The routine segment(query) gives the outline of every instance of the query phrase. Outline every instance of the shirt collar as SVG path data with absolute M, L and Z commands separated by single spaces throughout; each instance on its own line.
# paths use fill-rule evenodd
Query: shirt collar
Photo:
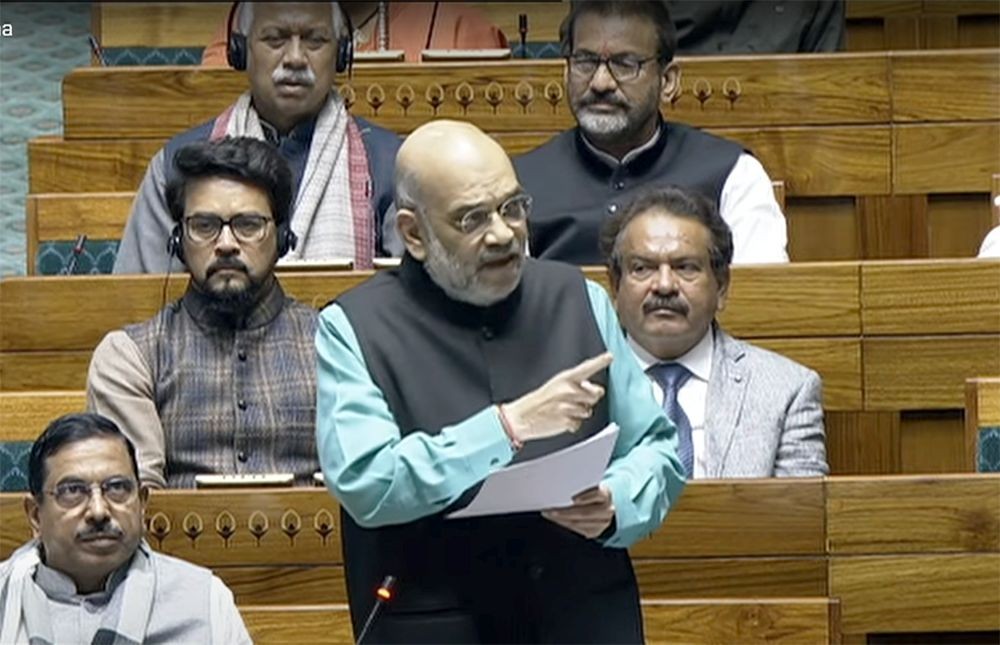
M 78 594 L 75 581 L 64 573 L 48 566 L 44 561 L 40 561 L 35 569 L 34 582 L 50 600 L 75 603 L 79 603 L 85 600 L 93 604 L 106 604 L 110 599 L 118 587 L 126 577 L 136 555 L 131 558 L 109 575 L 102 590 L 87 594 Z M 141 542 L 137 553 L 141 551 L 144 557 L 148 557 L 148 553 Z M 42 553 L 42 547 L 40 542 L 38 546 L 40 556 Z
M 315 115 L 297 124 L 285 135 L 281 135 L 277 128 L 263 119 L 259 120 L 263 132 L 266 140 L 273 145 L 278 146 L 285 140 L 294 140 L 306 143 L 310 142 L 314 131 L 317 117 Z
M 638 361 L 644 372 L 655 364 L 663 362 L 673 362 L 681 364 L 689 370 L 693 376 L 707 383 L 710 377 L 714 347 L 714 324 L 699 341 L 686 353 L 672 361 L 664 361 L 654 356 L 635 341 L 632 337 L 628 337 L 628 341 L 633 350 Z
M 214 307 L 215 298 L 197 289 L 193 282 L 189 283 L 187 290 L 181 301 L 184 308 L 202 329 L 228 329 L 232 330 L 253 329 L 267 325 L 280 313 L 286 303 L 286 297 L 276 277 L 272 275 L 253 305 L 238 317 Z
M 663 128 L 661 120 L 661 124 L 657 127 L 651 137 L 645 142 L 626 153 L 620 161 L 612 155 L 605 152 L 596 147 L 586 136 L 580 129 L 580 137 L 588 151 L 595 157 L 611 167 L 616 167 L 620 165 L 626 165 L 632 162 L 645 152 L 655 147 L 660 140 Z

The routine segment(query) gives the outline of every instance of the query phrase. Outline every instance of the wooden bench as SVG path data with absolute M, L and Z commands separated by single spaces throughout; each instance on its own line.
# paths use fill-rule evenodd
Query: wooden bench
M 996 463 L 989 463 L 988 456 L 993 455 L 995 450 L 982 455 L 983 442 L 988 436 L 993 446 L 1000 442 L 1000 377 L 972 378 L 966 381 L 965 438 L 967 469 L 972 472 L 1000 472 L 1000 466 Z
M 728 599 L 642 600 L 642 610 L 646 641 L 653 643 L 673 643 L 706 644 L 727 643 L 764 644 L 839 643 L 839 602 L 824 598 L 753 599 Z M 325 605 L 273 606 L 240 606 L 240 612 L 254 642 L 259 644 L 297 642 L 354 643 L 348 606 L 344 604 Z
M 23 392 L 0 392 L 0 442 L 13 441 L 32 441 L 41 434 L 51 421 L 65 414 L 84 411 L 86 407 L 85 391 L 45 391 Z
M 846 0 L 846 29 L 845 48 L 849 51 L 956 48 L 993 46 L 1000 38 L 997 16 L 1000 11 L 993 0 L 936 1 L 914 0 Z M 227 16 L 227 8 L 219 3 L 125 3 L 103 2 L 93 4 L 92 30 L 105 47 L 203 47 L 210 42 L 218 26 Z M 558 41 L 559 26 L 568 11 L 567 2 L 472 2 L 496 25 L 504 32 L 512 45 L 519 42 L 518 15 L 524 13 L 529 19 L 528 43 L 553 43 Z
M 941 52 L 691 58 L 683 61 L 682 94 L 662 108 L 667 118 L 700 126 L 738 141 L 756 153 L 771 175 L 787 182 L 790 253 L 795 260 L 972 256 L 989 225 L 987 203 L 991 175 L 1000 171 L 1000 122 L 995 108 L 1000 98 L 1000 49 Z M 244 76 L 231 70 L 182 67 L 77 69 L 64 82 L 65 137 L 43 138 L 29 142 L 30 192 L 134 191 L 150 157 L 169 136 L 219 113 L 247 84 Z M 361 66 L 343 88 L 354 113 L 403 134 L 435 115 L 473 121 L 498 138 L 511 154 L 526 151 L 573 124 L 565 99 L 561 61 L 514 62 L 510 63 Z M 941 154 L 952 160 L 945 170 L 940 167 Z
M 690 483 L 660 530 L 631 549 L 643 598 L 663 600 L 828 598 L 839 601 L 842 632 L 855 638 L 863 634 L 897 632 L 975 631 L 1000 629 L 1000 474 L 972 474 L 951 476 L 835 477 L 810 479 L 697 481 Z M 158 550 L 211 567 L 231 586 L 240 605 L 284 605 L 345 602 L 337 503 L 322 489 L 246 489 L 229 491 L 156 491 L 150 500 L 148 540 Z M 5 557 L 30 535 L 19 495 L 0 494 L 0 558 Z

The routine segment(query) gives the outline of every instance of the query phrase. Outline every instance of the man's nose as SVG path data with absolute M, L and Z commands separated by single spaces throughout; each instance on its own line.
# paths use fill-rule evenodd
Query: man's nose
M 221 230 L 218 237 L 215 242 L 215 253 L 218 255 L 231 255 L 239 251 L 240 247 L 238 241 L 229 225 L 224 225 Z
M 516 234 L 507 222 L 495 211 L 491 216 L 491 218 L 484 236 L 484 241 L 489 246 L 508 246 Z
M 298 36 L 292 36 L 286 46 L 282 61 L 284 65 L 288 67 L 301 68 L 307 66 L 307 60 L 301 38 Z
M 86 513 L 86 518 L 89 523 L 96 524 L 104 523 L 110 516 L 110 510 L 107 502 L 104 497 L 103 492 L 98 488 L 91 491 L 91 495 L 87 502 Z
M 590 89 L 595 93 L 599 94 L 612 92 L 618 89 L 618 84 L 616 80 L 609 70 L 608 63 L 602 61 L 598 66 L 593 75 L 590 82 Z
M 672 269 L 668 264 L 661 264 L 658 269 L 655 278 L 655 288 L 658 293 L 674 293 L 677 289 L 677 284 L 676 275 Z

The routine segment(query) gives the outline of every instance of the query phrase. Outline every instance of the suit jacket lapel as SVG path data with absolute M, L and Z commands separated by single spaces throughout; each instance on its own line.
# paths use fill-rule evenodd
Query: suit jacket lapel
M 710 478 L 718 478 L 722 476 L 730 448 L 735 437 L 742 410 L 749 377 L 742 362 L 745 354 L 741 344 L 717 327 L 715 333 L 711 373 L 706 404 L 705 429 L 707 454 L 706 459 L 706 475 Z

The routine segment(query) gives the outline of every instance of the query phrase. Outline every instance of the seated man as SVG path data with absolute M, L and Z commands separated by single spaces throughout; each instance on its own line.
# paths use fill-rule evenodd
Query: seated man
M 399 269 L 386 270 L 340 297 L 321 314 L 316 341 L 319 356 L 317 438 L 326 484 L 342 504 L 343 543 L 350 604 L 356 635 L 372 604 L 372 591 L 387 573 L 400 579 L 399 595 L 370 634 L 371 642 L 643 642 L 638 590 L 626 547 L 655 531 L 683 488 L 672 431 L 626 344 L 605 291 L 570 266 L 524 258 L 530 198 L 522 190 L 507 156 L 496 142 L 470 124 L 437 119 L 415 130 L 400 149 L 395 180 L 400 206 L 397 227 L 407 249 Z M 514 461 L 526 461 L 577 442 L 613 422 L 621 429 L 600 485 L 579 494 L 568 509 L 452 520 L 443 517 L 449 508 L 466 504 L 484 478 Z
M 733 232 L 736 262 L 786 262 L 786 221 L 775 199 L 771 182 L 762 165 L 740 145 L 680 124 L 662 120 L 659 102 L 668 101 L 680 90 L 680 71 L 673 59 L 676 47 L 675 28 L 665 4 L 657 1 L 613 2 L 575 2 L 560 29 L 561 45 L 567 59 L 566 80 L 568 103 L 578 125 L 516 160 L 517 172 L 535 201 L 531 227 L 530 254 L 580 264 L 601 264 L 598 238 L 602 222 L 628 202 L 635 192 L 649 185 L 677 184 L 700 191 L 714 201 Z
M 389 38 L 388 50 L 403 50 L 406 62 L 420 62 L 423 49 L 480 49 L 509 48 L 504 32 L 488 21 L 478 9 L 463 2 L 400 2 L 386 2 Z M 346 2 L 343 7 L 351 25 L 355 26 L 353 36 L 354 50 L 364 52 L 378 50 L 377 19 L 377 2 Z M 219 66 L 228 64 L 226 56 L 229 26 L 227 21 L 219 26 L 210 45 L 202 53 L 202 65 Z
M 142 482 L 158 487 L 192 487 L 197 474 L 292 473 L 298 483 L 308 485 L 318 466 L 315 449 L 315 310 L 286 297 L 273 271 L 278 258 L 295 245 L 295 234 L 288 229 L 293 191 L 290 169 L 273 147 L 256 139 L 239 138 L 190 144 L 177 152 L 166 197 L 175 226 L 169 240 L 161 240 L 187 267 L 192 276 L 186 293 L 151 319 L 108 334 L 94 351 L 88 375 L 87 394 L 89 408 L 117 421 L 137 446 Z
M 707 198 L 681 189 L 650 187 L 606 222 L 601 238 L 618 313 L 634 352 L 654 384 L 654 393 L 678 428 L 679 453 L 692 478 L 795 476 L 823 475 L 827 473 L 820 377 L 814 372 L 784 357 L 732 338 L 714 320 L 726 303 L 733 249 L 731 232 Z
M 0 643 L 252 643 L 229 590 L 210 570 L 153 551 L 143 538 L 148 489 L 139 485 L 135 449 L 113 422 L 96 414 L 70 414 L 53 421 L 34 443 L 29 460 L 29 492 L 23 503 L 35 537 L 0 564 Z
M 296 189 L 291 227 L 301 242 L 290 258 L 312 260 L 351 258 L 357 268 L 372 268 L 372 256 L 382 252 L 379 226 L 391 203 L 391 168 L 400 141 L 396 135 L 348 114 L 342 99 L 332 90 L 335 74 L 348 68 L 350 61 L 338 54 L 348 34 L 337 3 L 252 3 L 244 7 L 247 35 L 236 34 L 232 55 L 240 68 L 247 68 L 250 89 L 218 117 L 172 138 L 152 159 L 134 201 L 114 266 L 114 273 L 162 272 L 181 269 L 164 251 L 163 242 L 172 226 L 164 189 L 172 178 L 173 158 L 181 147 L 190 142 L 247 136 L 271 142 L 291 165 Z

